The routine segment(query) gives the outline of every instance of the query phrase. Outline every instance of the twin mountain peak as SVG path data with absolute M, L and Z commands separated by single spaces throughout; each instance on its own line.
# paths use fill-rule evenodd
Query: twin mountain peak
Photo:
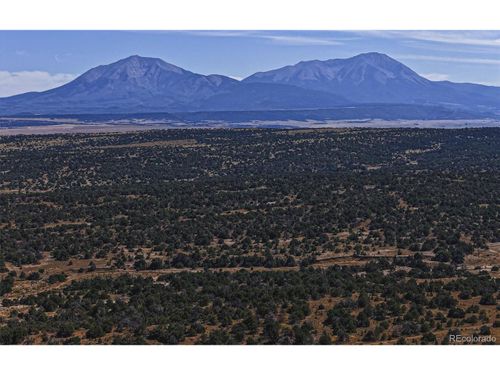
M 341 106 L 371 103 L 400 103 L 443 106 L 460 109 L 498 112 L 500 108 L 500 88 L 475 84 L 428 80 L 398 61 L 384 54 L 372 52 L 358 55 L 350 58 L 339 59 L 303 61 L 296 64 L 269 71 L 256 73 L 240 81 L 218 74 L 205 75 L 194 73 L 159 59 L 134 55 L 107 65 L 102 65 L 91 69 L 67 84 L 44 92 L 32 92 L 0 99 L 0 114 L 31 113 L 110 113 L 274 110 L 335 108 Z

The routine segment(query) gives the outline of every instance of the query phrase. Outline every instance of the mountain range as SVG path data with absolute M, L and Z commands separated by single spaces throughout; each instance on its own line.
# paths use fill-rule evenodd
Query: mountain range
M 409 104 L 427 106 L 435 106 L 472 113 L 485 113 L 500 114 L 500 87 L 444 81 L 431 81 L 419 75 L 408 67 L 387 55 L 375 52 L 362 54 L 345 59 L 303 61 L 296 64 L 265 72 L 256 73 L 240 81 L 221 75 L 204 75 L 191 72 L 156 58 L 131 56 L 108 65 L 102 65 L 91 69 L 65 85 L 43 92 L 31 92 L 0 99 L 0 114 L 7 115 L 27 113 L 40 114 L 131 113 L 217 111 L 236 111 L 329 109 L 350 106 L 381 104 Z

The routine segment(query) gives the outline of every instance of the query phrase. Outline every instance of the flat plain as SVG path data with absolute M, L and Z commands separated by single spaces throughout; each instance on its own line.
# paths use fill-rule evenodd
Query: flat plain
M 0 136 L 17 135 L 72 134 L 107 133 L 120 133 L 155 130 L 182 129 L 229 129 L 233 128 L 264 129 L 286 129 L 290 130 L 313 129 L 340 129 L 363 128 L 382 129 L 387 128 L 410 129 L 414 128 L 431 129 L 495 128 L 500 126 L 500 120 L 493 118 L 463 120 L 459 119 L 439 119 L 429 120 L 417 119 L 413 120 L 389 119 L 355 119 L 349 120 L 319 119 L 296 119 L 264 120 L 260 119 L 230 120 L 225 119 L 217 120 L 192 121 L 188 120 L 163 118 L 152 119 L 145 115 L 143 117 L 130 115 L 116 118 L 110 115 L 108 120 L 97 117 L 91 119 L 67 116 L 37 117 L 0 117 Z

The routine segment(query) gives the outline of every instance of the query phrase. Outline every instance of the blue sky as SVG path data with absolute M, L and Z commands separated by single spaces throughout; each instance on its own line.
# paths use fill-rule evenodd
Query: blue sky
M 418 73 L 430 79 L 480 83 L 500 86 L 500 31 L 0 31 L 0 97 L 24 92 L 45 90 L 65 83 L 94 66 L 109 63 L 134 54 L 156 57 L 195 72 L 204 74 L 215 73 L 241 78 L 256 72 L 296 63 L 303 60 L 341 58 L 372 51 L 386 53 L 407 65 Z

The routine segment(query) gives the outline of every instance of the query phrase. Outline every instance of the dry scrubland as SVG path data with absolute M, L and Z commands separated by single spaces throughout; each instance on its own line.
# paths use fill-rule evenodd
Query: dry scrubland
M 72 134 L 107 133 L 124 133 L 128 132 L 175 129 L 219 129 L 238 128 L 261 129 L 269 128 L 297 130 L 302 129 L 329 129 L 372 128 L 376 129 L 391 128 L 451 129 L 474 128 L 500 128 L 500 120 L 496 119 L 446 120 L 391 120 L 377 119 L 355 120 L 256 120 L 223 121 L 209 120 L 196 122 L 177 120 L 160 120 L 136 119 L 132 117 L 119 120 L 96 120 L 92 121 L 73 118 L 45 117 L 26 118 L 0 117 L 0 136 L 25 135 Z
M 92 344 L 162 343 L 167 344 L 375 344 L 446 344 L 450 334 L 498 337 L 500 322 L 498 306 L 500 251 L 500 128 L 448 130 L 411 129 L 231 130 L 156 130 L 148 132 L 14 136 L 0 137 L 0 344 Z

